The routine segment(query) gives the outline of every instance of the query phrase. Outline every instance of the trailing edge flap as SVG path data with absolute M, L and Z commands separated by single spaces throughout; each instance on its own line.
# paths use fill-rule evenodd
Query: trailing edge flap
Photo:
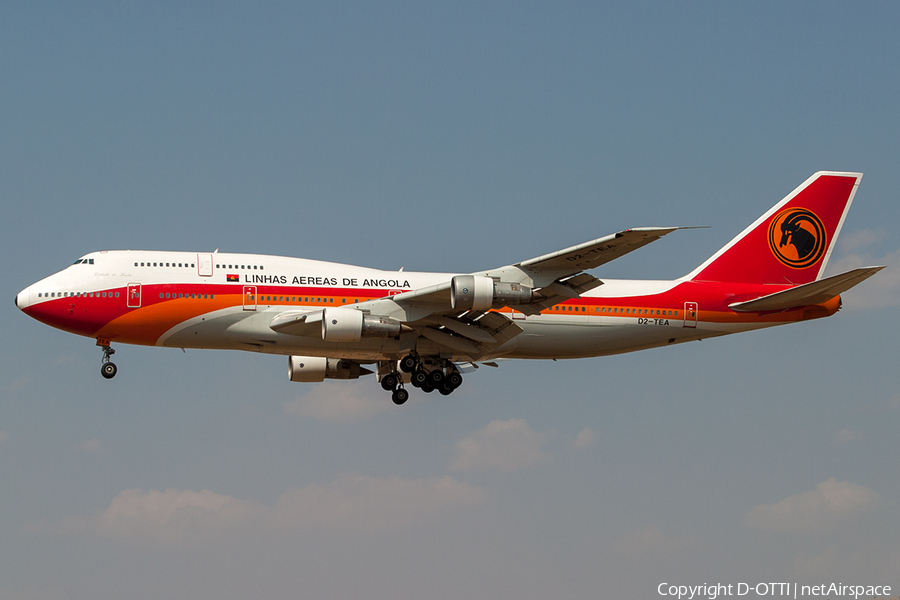
M 737 312 L 759 312 L 781 310 L 824 303 L 860 283 L 884 268 L 884 266 L 860 267 L 859 268 L 837 275 L 778 292 L 753 300 L 731 304 L 729 308 Z
M 542 270 L 561 271 L 572 274 L 597 267 L 654 241 L 671 232 L 685 227 L 647 227 L 643 228 L 633 228 L 518 263 L 515 266 L 528 270 Z
M 484 355 L 523 332 L 522 328 L 508 317 L 498 312 L 469 311 L 454 317 L 441 317 L 433 320 L 430 325 L 416 327 L 419 334 L 438 344 L 465 354 L 474 359 Z M 438 330 L 433 326 L 444 327 Z
M 321 337 L 322 333 L 322 310 L 312 312 L 290 311 L 281 313 L 273 318 L 269 326 L 274 331 L 287 334 L 311 337 Z

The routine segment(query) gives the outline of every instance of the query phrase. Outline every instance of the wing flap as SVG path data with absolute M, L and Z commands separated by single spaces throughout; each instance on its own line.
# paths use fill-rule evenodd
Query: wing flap
M 856 269 L 837 275 L 771 294 L 757 299 L 732 304 L 728 307 L 737 312 L 760 312 L 781 310 L 824 303 L 838 295 L 850 289 L 886 267 L 883 266 L 870 266 Z

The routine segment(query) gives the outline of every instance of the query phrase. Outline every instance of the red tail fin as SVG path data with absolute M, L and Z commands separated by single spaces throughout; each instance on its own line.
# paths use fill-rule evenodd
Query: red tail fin
M 821 277 L 860 181 L 862 173 L 828 172 L 817 172 L 685 278 L 691 280 L 756 283 L 809 283 Z

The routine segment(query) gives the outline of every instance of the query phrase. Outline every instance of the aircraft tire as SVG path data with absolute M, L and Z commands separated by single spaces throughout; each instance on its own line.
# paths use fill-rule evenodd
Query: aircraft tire
M 433 392 L 435 388 L 429 384 L 427 383 L 421 386 L 422 391 L 426 392 L 424 393 L 429 393 Z
M 397 376 L 391 373 L 384 376 L 381 380 L 381 384 L 382 388 L 386 391 L 392 391 L 397 387 L 398 381 Z
M 101 370 L 101 375 L 106 379 L 111 379 L 115 376 L 117 372 L 117 368 L 115 364 L 111 362 L 107 362 L 102 365 Z
M 411 383 L 416 387 L 420 388 L 424 386 L 428 381 L 428 375 L 425 371 L 421 370 L 416 370 L 413 374 L 411 378 Z
M 445 379 L 448 384 L 454 389 L 460 387 L 463 381 L 461 374 L 455 371 L 447 375 Z
M 444 376 L 443 372 L 439 369 L 435 369 L 428 374 L 428 383 L 434 388 L 440 387 L 444 380 Z
M 406 373 L 412 373 L 415 369 L 418 362 L 412 355 L 408 355 L 401 359 L 399 365 L 401 370 Z
M 452 393 L 455 389 L 449 382 L 445 382 L 438 388 L 439 394 L 446 396 Z
M 392 394 L 392 401 L 397 405 L 402 405 L 408 400 L 409 396 L 409 392 L 403 388 L 397 388 Z

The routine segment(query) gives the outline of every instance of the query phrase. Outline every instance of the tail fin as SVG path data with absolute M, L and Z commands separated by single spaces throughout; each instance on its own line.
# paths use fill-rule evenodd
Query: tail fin
M 820 279 L 862 177 L 861 173 L 819 171 L 813 175 L 685 278 L 694 281 L 709 281 L 755 283 L 782 283 L 805 284 Z

